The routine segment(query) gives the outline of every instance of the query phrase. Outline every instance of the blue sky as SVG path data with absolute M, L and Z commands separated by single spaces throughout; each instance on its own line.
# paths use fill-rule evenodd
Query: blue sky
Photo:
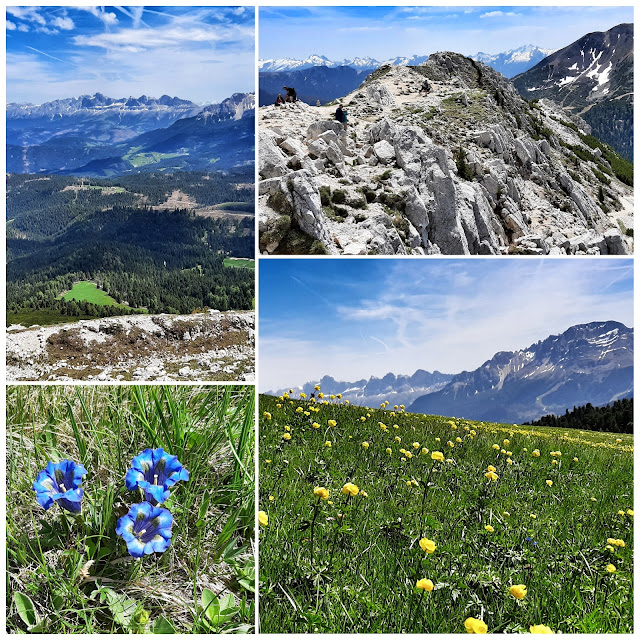
M 219 102 L 235 92 L 254 91 L 254 7 L 77 7 L 7 7 L 7 101 L 39 104 L 51 100 L 99 92 L 114 98 L 145 95 L 156 97 L 166 94 L 201 103 Z
M 259 376 L 261 392 L 298 385 L 327 374 L 341 380 L 354 380 L 387 374 L 412 374 L 417 368 L 453 373 L 475 369 L 500 350 L 518 350 L 578 323 L 612 320 L 633 326 L 633 264 L 631 259 L 555 259 L 551 258 L 455 259 L 265 259 L 259 263 Z
M 262 59 L 288 57 L 302 59 L 312 54 L 326 55 L 331 60 L 369 56 L 381 60 L 397 56 L 422 55 L 445 50 L 470 55 L 479 52 L 498 53 L 528 44 L 554 49 L 564 47 L 589 32 L 606 30 L 620 23 L 633 21 L 633 7 L 503 7 L 499 6 L 389 7 L 326 7 L 261 7 L 259 11 L 260 34 L 259 55 Z

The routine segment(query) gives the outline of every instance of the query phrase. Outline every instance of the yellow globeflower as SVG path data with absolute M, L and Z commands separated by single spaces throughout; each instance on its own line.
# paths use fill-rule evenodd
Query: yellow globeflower
M 319 391 L 321 388 L 321 386 L 319 385 L 315 385 L 314 388 L 315 391 Z
M 555 458 L 552 462 L 552 465 L 557 465 L 558 463 L 558 462 Z
M 300 406 L 296 408 L 296 413 L 301 413 L 305 410 Z
M 487 469 L 487 471 L 496 473 L 495 472 L 498 470 L 492 465 L 489 465 Z
M 465 620 L 464 625 L 467 633 L 472 634 L 487 634 L 488 628 L 486 624 L 481 620 L 470 617 Z
M 292 437 L 290 433 L 284 433 L 282 437 L 286 440 L 290 440 Z
M 525 585 L 519 584 L 521 585 L 513 585 L 509 587 L 509 591 L 514 598 L 521 600 L 525 597 L 527 593 L 527 589 Z
M 258 518 L 260 525 L 265 526 L 269 525 L 268 524 L 268 515 L 263 511 L 259 511 L 258 514 Z
M 444 454 L 441 452 L 437 451 L 433 451 L 431 455 L 432 460 L 439 461 L 441 462 L 444 461 Z
M 315 495 L 326 501 L 329 497 L 329 492 L 326 488 L 322 487 L 315 487 L 314 490 L 314 495 Z
M 337 424 L 338 423 L 334 420 L 328 420 L 328 423 L 327 423 L 329 427 L 335 427 Z
M 555 632 L 551 630 L 548 626 L 540 624 L 538 625 L 534 625 L 530 626 L 530 633 L 535 634 L 554 634 Z
M 494 472 L 490 471 L 486 473 L 485 472 L 485 477 L 491 481 L 497 481 L 498 477 L 498 475 Z
M 331 448 L 332 444 L 329 440 L 325 442 L 325 446 L 329 448 Z
M 494 528 L 490 525 L 485 525 L 485 530 L 486 530 L 490 533 L 494 532 Z
M 436 437 L 435 440 L 436 442 L 440 442 L 442 440 L 438 437 Z
M 320 424 L 316 422 L 315 421 L 312 425 L 312 426 L 314 429 L 318 429 L 320 428 Z
M 352 483 L 347 483 L 343 486 L 342 491 L 342 493 L 346 495 L 354 496 L 358 494 L 359 490 L 358 486 Z
M 264 417 L 268 420 L 271 420 L 272 417 L 270 413 L 266 411 L 263 413 Z
M 269 496 L 269 501 L 274 501 L 275 499 L 276 498 L 272 495 Z
M 533 519 L 537 519 L 537 515 L 534 514 L 530 514 L 530 517 Z
M 498 450 L 500 449 L 500 446 L 498 444 L 494 444 L 493 447 L 493 449 Z
M 509 512 L 505 511 L 504 511 L 502 515 L 505 517 L 510 517 L 511 514 Z
M 392 454 L 392 449 L 390 448 L 386 448 L 386 453 L 390 455 Z
M 508 439 L 505 439 L 503 442 L 504 447 L 509 446 L 510 442 Z
M 426 538 L 422 538 L 419 542 L 421 549 L 428 554 L 433 554 L 437 547 L 434 541 L 430 540 Z
M 452 449 L 455 445 L 452 441 L 448 441 L 447 443 Z
M 400 443 L 401 441 L 401 437 L 396 435 L 394 439 L 396 443 Z
M 611 564 L 609 564 L 606 566 L 606 570 L 607 572 L 612 574 L 616 572 L 616 568 L 615 565 Z
M 500 453 L 502 454 L 506 454 L 506 450 L 504 449 L 500 449 Z
M 429 450 L 428 449 L 423 447 L 421 451 L 421 452 L 423 455 L 427 455 L 429 452 Z
M 573 460 L 573 462 L 578 462 L 578 458 L 576 457 L 574 457 Z
M 360 418 L 361 422 L 365 422 L 366 421 L 366 417 L 365 416 L 361 416 Z
M 553 481 L 549 479 L 547 481 L 546 479 L 546 483 L 550 488 L 553 484 Z
M 359 495 L 363 498 L 367 498 L 368 496 L 368 495 L 364 490 L 360 490 L 360 491 Z
M 290 432 L 291 430 L 290 426 L 286 425 L 284 427 L 285 431 Z
M 300 393 L 300 397 L 301 399 L 305 399 L 307 397 L 305 393 Z
M 625 543 L 623 540 L 619 539 L 608 538 L 607 541 L 609 544 L 620 547 L 625 547 Z
M 618 444 L 622 442 L 622 439 L 618 438 L 617 438 L 615 442 Z
M 609 545 L 606 545 L 605 549 L 610 552 L 614 552 L 614 550 L 613 546 Z
M 507 463 L 508 465 L 512 465 L 514 464 L 512 459 L 510 458 L 507 459 Z
M 322 393 L 318 393 L 318 397 L 319 399 L 323 399 L 324 398 L 324 394 Z
M 362 442 L 362 446 L 364 449 L 368 449 L 369 448 L 369 444 L 366 440 L 365 442 Z
M 631 517 L 635 516 L 634 515 L 634 511 L 632 509 L 628 509 L 626 513 Z
M 343 398 L 342 397 L 342 394 L 337 394 L 336 398 L 337 397 L 339 399 Z
M 507 450 L 506 455 L 510 457 L 511 456 L 513 455 L 512 451 L 508 451 Z
M 416 442 L 415 443 L 414 441 L 412 445 L 414 449 L 416 449 L 420 448 L 420 443 Z
M 535 457 L 540 457 L 540 451 L 537 449 L 536 449 L 532 452 L 532 456 Z
M 333 394 L 331 394 L 330 397 L 331 400 L 334 400 L 336 396 Z
M 278 403 L 277 405 L 276 403 L 276 408 L 279 409 L 283 408 L 282 407 L 282 404 Z
M 422 590 L 430 592 L 434 590 L 434 586 L 433 582 L 429 579 L 424 578 L 419 580 L 418 580 L 416 584 L 416 588 Z
M 462 439 L 459 437 L 458 437 L 454 440 L 458 443 L 462 443 Z

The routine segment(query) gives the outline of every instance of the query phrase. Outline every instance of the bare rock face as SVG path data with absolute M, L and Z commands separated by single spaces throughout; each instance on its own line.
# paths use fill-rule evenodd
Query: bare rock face
M 141 315 L 89 320 L 47 327 L 30 327 L 13 326 L 7 334 L 7 379 L 11 381 L 127 380 L 144 381 L 150 380 L 167 381 L 182 379 L 203 381 L 253 381 L 255 376 L 255 314 L 249 311 L 239 312 L 221 312 L 212 310 L 207 313 L 184 315 Z
M 609 153 L 586 137 L 590 130 L 584 122 L 546 99 L 532 105 L 523 100 L 509 81 L 489 67 L 454 53 L 435 53 L 419 67 L 380 67 L 355 91 L 341 100 L 349 113 L 347 127 L 333 119 L 335 106 L 314 107 L 301 103 L 260 107 L 260 173 L 259 202 L 260 248 L 263 253 L 390 254 L 481 254 L 586 255 L 631 253 L 633 240 L 625 231 L 633 228 L 633 189 L 619 179 L 607 158 Z

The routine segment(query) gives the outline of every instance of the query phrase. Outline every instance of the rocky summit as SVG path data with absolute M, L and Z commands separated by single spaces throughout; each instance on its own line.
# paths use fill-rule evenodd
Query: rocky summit
M 629 254 L 632 246 L 633 208 L 632 180 L 623 161 L 611 148 L 590 136 L 590 126 L 549 100 L 526 102 L 506 78 L 486 65 L 455 53 L 433 53 L 427 62 L 418 66 L 383 66 L 368 77 L 359 88 L 341 100 L 348 113 L 347 129 L 333 118 L 337 103 L 318 107 L 300 102 L 259 108 L 260 249 L 263 254 L 536 254 Z

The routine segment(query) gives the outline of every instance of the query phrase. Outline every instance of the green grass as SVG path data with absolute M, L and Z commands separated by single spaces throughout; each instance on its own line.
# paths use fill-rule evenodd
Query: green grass
M 252 630 L 254 614 L 252 538 L 254 527 L 253 439 L 254 397 L 253 387 L 67 386 L 20 386 L 7 388 L 7 632 L 98 633 L 180 632 L 187 633 L 244 632 Z M 129 556 L 124 543 L 115 533 L 116 522 L 141 496 L 125 489 L 124 477 L 133 457 L 148 447 L 161 447 L 178 457 L 190 474 L 189 481 L 177 483 L 165 505 L 175 518 L 169 550 L 136 560 Z M 89 472 L 84 480 L 83 514 L 76 519 L 56 505 L 46 512 L 37 504 L 31 484 L 50 459 L 80 461 Z
M 160 162 L 160 161 L 185 155 L 180 153 L 168 153 L 150 152 L 138 153 L 133 151 L 123 156 L 123 159 L 128 161 L 136 168 Z
M 243 258 L 237 259 L 224 258 L 224 266 L 229 267 L 255 269 L 255 260 L 251 259 L 245 259 Z
M 492 424 L 351 406 L 332 399 L 325 405 L 260 396 L 260 458 L 259 507 L 269 517 L 260 534 L 260 631 L 286 633 L 464 633 L 466 618 L 484 619 L 490 633 L 528 632 L 531 625 L 543 624 L 560 633 L 631 633 L 633 629 L 633 517 L 625 512 L 633 507 L 633 436 Z M 525 584 L 529 592 L 522 601 L 510 595 L 509 586 Z M 423 552 L 418 543 L 424 536 L 438 545 L 432 556 Z M 350 481 L 367 494 L 348 497 L 340 490 Z M 431 593 L 416 590 L 416 580 L 428 578 L 436 585 Z M 606 550 L 607 538 L 623 539 L 627 546 Z M 328 502 L 314 496 L 314 487 L 325 487 L 330 493 Z M 497 482 L 485 477 L 489 464 L 497 468 Z M 433 461 L 431 452 L 443 451 L 446 462 Z M 614 575 L 605 570 L 610 562 L 618 569 Z M 537 447 L 541 457 L 531 455 Z
M 7 326 L 14 324 L 22 324 L 25 328 L 33 325 L 48 326 L 93 318 L 93 316 L 84 315 L 78 316 L 72 316 L 64 315 L 54 310 L 44 309 L 40 310 L 24 310 L 13 313 L 6 313 L 6 322 Z
M 255 202 L 225 202 L 217 204 L 214 208 L 221 210 L 240 211 L 253 213 L 255 209 Z
M 78 301 L 86 301 L 97 305 L 112 306 L 120 306 L 124 307 L 127 305 L 122 305 L 102 290 L 98 288 L 95 283 L 87 281 L 81 281 L 74 283 L 72 289 L 58 296 L 67 301 L 75 300 Z

